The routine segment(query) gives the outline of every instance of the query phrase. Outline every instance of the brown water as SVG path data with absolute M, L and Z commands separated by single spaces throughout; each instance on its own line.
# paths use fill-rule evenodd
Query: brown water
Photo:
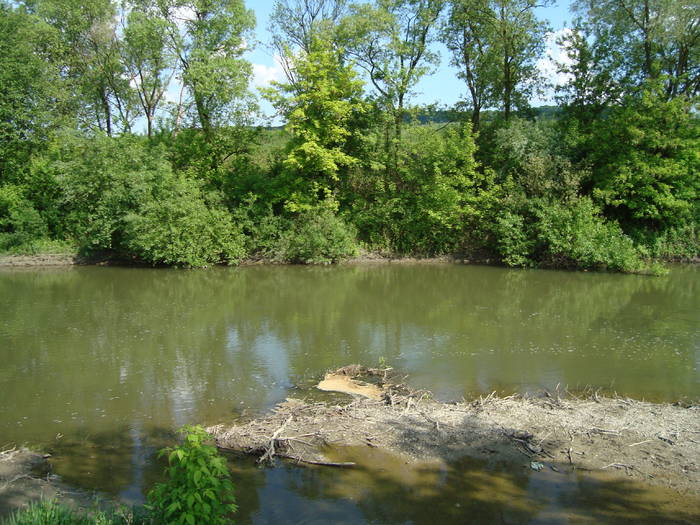
M 560 386 L 574 389 L 589 385 L 632 397 L 663 401 L 700 397 L 700 267 L 676 266 L 668 276 L 658 278 L 586 273 L 505 270 L 491 267 L 439 265 L 326 267 L 259 267 L 189 271 L 94 267 L 0 272 L 0 445 L 17 442 L 42 446 L 55 451 L 54 468 L 69 481 L 138 502 L 160 468 L 152 462 L 153 451 L 171 440 L 173 429 L 187 422 L 213 423 L 266 409 L 321 376 L 326 369 L 356 362 L 373 365 L 383 361 L 409 374 L 413 386 L 430 389 L 445 400 L 491 391 L 529 391 Z M 250 486 L 241 489 L 241 523 L 280 523 L 273 511 L 300 518 L 289 523 L 424 523 L 407 512 L 383 513 L 381 488 L 369 485 L 363 489 L 371 505 L 323 490 L 348 474 L 288 467 L 240 473 Z M 553 522 L 538 510 L 553 493 L 581 502 L 602 490 L 600 482 L 566 478 L 567 489 L 556 492 L 552 483 L 528 496 L 528 514 L 504 516 L 503 523 Z M 462 504 L 435 480 L 446 496 L 440 500 L 443 511 L 459 503 L 468 507 L 479 500 L 469 494 Z M 523 491 L 532 476 L 527 471 L 512 481 Z M 497 470 L 467 469 L 497 479 Z M 342 507 L 346 521 L 331 513 Z M 436 479 L 449 476 L 443 468 Z

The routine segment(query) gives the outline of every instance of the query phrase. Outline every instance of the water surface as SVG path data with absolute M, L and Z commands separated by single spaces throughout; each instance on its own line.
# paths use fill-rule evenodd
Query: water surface
M 658 278 L 609 274 L 512 270 L 490 267 L 449 265 L 379 265 L 325 268 L 261 267 L 191 271 L 96 267 L 0 271 L 0 443 L 17 442 L 44 446 L 56 451 L 55 469 L 70 481 L 138 501 L 158 469 L 151 460 L 153 450 L 172 439 L 172 429 L 189 422 L 215 423 L 267 408 L 290 395 L 297 395 L 326 369 L 353 363 L 375 365 L 383 361 L 407 373 L 414 387 L 431 389 L 439 399 L 450 400 L 496 390 L 504 393 L 590 386 L 632 397 L 663 401 L 700 397 L 700 268 L 677 265 L 668 276 Z M 264 477 L 264 490 L 275 492 L 271 486 L 286 470 L 274 470 Z

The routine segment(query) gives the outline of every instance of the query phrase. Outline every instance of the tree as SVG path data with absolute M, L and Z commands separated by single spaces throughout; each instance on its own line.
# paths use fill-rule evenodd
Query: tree
M 510 117 L 514 107 L 522 108 L 527 106 L 529 99 L 540 80 L 536 63 L 542 54 L 544 47 L 544 38 L 548 30 L 548 25 L 535 17 L 534 8 L 551 4 L 551 0 L 492 0 L 490 10 L 492 36 L 499 60 L 498 65 L 500 72 L 494 84 L 494 91 L 501 94 L 501 106 L 507 121 Z
M 411 93 L 421 78 L 430 72 L 437 63 L 439 57 L 430 47 L 444 3 L 444 0 L 378 0 L 376 5 L 365 4 L 352 6 L 351 15 L 344 20 L 343 35 L 347 39 L 349 54 L 367 74 L 380 99 L 383 108 L 392 116 L 393 140 L 390 140 L 390 127 L 386 131 L 386 153 L 392 159 L 386 166 L 396 173 L 398 158 L 398 147 L 401 141 L 407 103 Z
M 559 40 L 558 44 L 562 46 L 568 59 L 565 63 L 557 64 L 558 72 L 568 76 L 568 80 L 564 85 L 557 88 L 559 102 L 566 110 L 569 116 L 575 119 L 586 128 L 607 108 L 620 102 L 624 94 L 623 89 L 615 75 L 625 59 L 621 51 L 600 41 L 595 44 L 591 42 L 589 24 L 579 23 L 566 35 Z
M 665 96 L 668 101 L 677 96 L 694 97 L 700 93 L 700 1 L 694 0 L 576 0 L 574 7 L 581 17 L 590 24 L 596 45 L 619 49 L 625 58 L 624 62 L 617 65 L 616 76 L 624 80 L 624 87 L 628 90 L 642 87 L 645 81 L 663 79 Z
M 148 137 L 152 136 L 155 117 L 175 72 L 175 56 L 168 45 L 168 36 L 173 30 L 167 20 L 162 18 L 150 1 L 132 0 L 123 33 L 123 40 L 120 47 L 122 59 L 138 98 L 143 114 L 146 119 Z
M 33 153 L 42 148 L 53 130 L 60 126 L 68 115 L 66 104 L 68 94 L 57 63 L 56 50 L 59 46 L 59 36 L 55 30 L 36 16 L 28 13 L 23 9 L 15 9 L 2 2 L 0 6 L 0 100 L 0 185 L 9 182 L 19 183 Z
M 473 132 L 479 131 L 481 110 L 495 101 L 494 83 L 499 70 L 496 66 L 498 62 L 495 43 L 489 32 L 489 24 L 491 20 L 488 9 L 488 0 L 453 0 L 450 4 L 450 10 L 442 31 L 442 39 L 452 53 L 451 64 L 459 68 L 458 77 L 466 82 L 471 100 L 471 118 Z
M 614 108 L 605 120 L 600 120 L 593 130 L 590 160 L 593 165 L 592 191 L 595 198 L 606 207 L 606 214 L 619 220 L 623 226 L 631 230 L 659 231 L 692 223 L 700 194 L 700 127 L 697 118 L 688 111 L 690 103 L 680 97 L 670 101 L 665 101 L 666 91 L 661 81 L 646 86 L 640 96 L 629 95 L 619 107 Z
M 300 50 L 292 61 L 295 83 L 277 84 L 274 89 L 268 91 L 268 97 L 287 119 L 287 129 L 293 137 L 284 164 L 285 168 L 303 179 L 302 195 L 298 195 L 286 204 L 295 208 L 299 206 L 299 199 L 313 203 L 319 195 L 325 195 L 337 189 L 341 172 L 360 163 L 359 159 L 353 156 L 353 145 L 359 142 L 357 122 L 366 111 L 366 104 L 362 101 L 363 84 L 350 64 L 344 64 L 341 59 L 342 51 L 334 47 L 331 42 L 317 36 L 308 46 L 309 52 Z
M 546 23 L 537 19 L 534 12 L 535 8 L 548 5 L 551 0 L 452 0 L 447 21 L 444 27 L 442 38 L 452 53 L 452 64 L 459 68 L 458 76 L 466 82 L 471 97 L 472 123 L 475 130 L 479 128 L 480 112 L 485 105 L 496 104 L 503 110 L 505 119 L 509 120 L 514 109 L 527 107 L 529 99 L 541 81 L 537 63 L 544 49 L 544 40 L 548 27 Z
M 182 82 L 189 95 L 197 122 L 206 135 L 211 135 L 215 129 L 240 122 L 249 112 L 250 107 L 246 102 L 249 96 L 248 87 L 252 72 L 252 65 L 242 57 L 252 36 L 255 20 L 253 12 L 246 8 L 243 0 L 167 0 L 161 3 L 161 10 L 171 29 L 170 40 L 178 59 Z
M 78 3 L 68 0 L 25 0 L 25 5 L 58 30 L 62 41 L 60 49 L 62 53 L 63 74 L 70 82 L 78 106 L 81 126 L 87 129 L 98 129 L 110 135 L 119 130 L 130 130 L 131 118 L 131 91 L 123 71 L 123 65 L 120 59 L 116 30 L 116 8 L 111 0 L 89 0 Z
M 290 60 L 296 52 L 310 53 L 315 40 L 320 34 L 334 42 L 338 41 L 336 27 L 347 13 L 348 7 L 348 0 L 276 0 L 270 19 L 270 31 L 272 35 L 272 46 L 281 62 L 289 83 L 294 84 L 293 66 Z

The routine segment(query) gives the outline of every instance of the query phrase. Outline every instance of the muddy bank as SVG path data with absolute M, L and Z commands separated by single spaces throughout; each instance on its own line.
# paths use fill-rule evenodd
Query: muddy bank
M 55 267 L 81 265 L 147 266 L 151 266 L 135 260 L 120 258 L 108 254 L 97 256 L 86 257 L 73 254 L 37 254 L 35 255 L 0 255 L 0 267 L 18 268 L 39 267 Z M 471 261 L 448 256 L 427 258 L 409 257 L 394 255 L 368 253 L 339 262 L 342 265 L 389 264 L 445 264 L 479 262 L 490 262 L 488 261 Z M 264 259 L 245 259 L 239 263 L 239 266 L 273 265 L 286 264 Z
M 26 449 L 11 448 L 0 452 L 0 522 L 9 515 L 20 509 L 25 508 L 33 502 L 43 500 L 58 499 L 64 504 L 75 507 L 89 507 L 95 502 L 94 495 L 84 491 L 77 490 L 65 484 L 55 475 L 51 473 L 45 456 Z
M 0 267 L 15 267 L 19 268 L 28 267 L 43 267 L 70 266 L 78 264 L 88 264 L 76 255 L 66 254 L 39 254 L 35 255 L 0 255 Z
M 399 385 L 383 383 L 381 399 L 372 399 L 356 394 L 343 402 L 308 402 L 297 399 L 289 399 L 277 406 L 265 417 L 233 426 L 218 425 L 209 429 L 216 438 L 218 447 L 257 455 L 264 459 L 283 457 L 306 463 L 351 467 L 351 462 L 338 461 L 329 450 L 341 447 L 361 447 L 382 449 L 402 456 L 408 461 L 454 461 L 466 457 L 497 463 L 509 462 L 518 468 L 553 471 L 593 471 L 612 472 L 643 483 L 671 488 L 679 493 L 696 496 L 700 491 L 700 407 L 649 403 L 627 399 L 594 396 L 589 399 L 554 393 L 532 396 L 489 397 L 451 404 L 434 401 L 428 392 L 412 392 Z M 352 381 L 364 384 L 363 378 L 353 377 Z

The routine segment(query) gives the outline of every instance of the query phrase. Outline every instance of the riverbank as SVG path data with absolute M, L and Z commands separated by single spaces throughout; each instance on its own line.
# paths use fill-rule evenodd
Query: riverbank
M 700 491 L 700 407 L 650 403 L 622 398 L 606 398 L 595 395 L 585 398 L 563 393 L 545 393 L 540 396 L 490 396 L 454 403 L 443 403 L 433 400 L 429 392 L 408 390 L 404 386 L 380 382 L 381 395 L 357 393 L 343 402 L 309 402 L 297 399 L 288 399 L 262 418 L 230 426 L 221 425 L 210 428 L 220 448 L 258 455 L 265 461 L 279 456 L 303 463 L 353 466 L 328 455 L 329 448 L 361 447 L 382 449 L 401 456 L 408 462 L 435 461 L 451 462 L 466 457 L 493 463 L 510 463 L 515 468 L 560 472 L 583 471 L 612 472 L 643 483 L 672 489 L 680 494 L 695 497 Z M 357 380 L 358 375 L 353 372 L 355 386 L 368 386 Z
M 25 448 L 13 448 L 0 452 L 0 522 L 16 511 L 27 507 L 33 503 L 49 500 L 60 500 L 61 504 L 71 508 L 88 508 L 95 505 L 95 495 L 79 490 L 64 483 L 55 475 L 51 473 L 46 456 Z
M 86 257 L 75 254 L 60 253 L 62 254 L 41 253 L 32 255 L 0 255 L 0 268 L 64 267 L 80 265 L 125 266 L 151 267 L 137 261 L 116 258 L 109 256 L 98 256 Z M 449 255 L 433 257 L 420 257 L 375 253 L 365 253 L 337 263 L 344 266 L 382 264 L 463 264 L 498 265 L 496 261 L 489 259 L 474 259 Z M 264 259 L 245 259 L 237 266 L 275 265 L 286 264 Z M 700 257 L 686 260 L 670 260 L 665 263 L 677 263 L 700 264 Z
M 61 267 L 81 265 L 145 266 L 144 264 L 133 261 L 105 256 L 85 257 L 75 254 L 54 254 L 47 253 L 31 255 L 0 255 L 0 267 L 20 268 L 39 267 Z M 465 264 L 478 262 L 450 256 L 430 257 L 426 258 L 367 253 L 342 261 L 340 265 L 391 264 L 449 264 L 456 263 Z M 275 261 L 261 259 L 247 259 L 240 262 L 238 266 L 275 265 L 283 264 Z M 492 261 L 477 261 L 486 265 Z

